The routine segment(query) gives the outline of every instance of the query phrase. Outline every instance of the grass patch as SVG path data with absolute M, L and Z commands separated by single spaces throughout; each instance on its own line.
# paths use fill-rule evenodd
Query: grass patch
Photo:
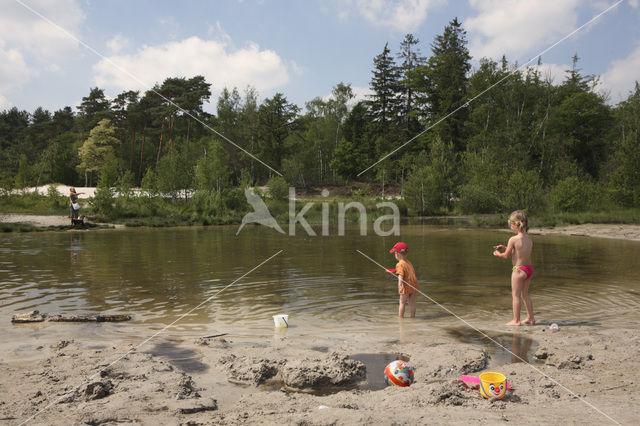
M 49 215 L 69 215 L 69 201 L 68 197 L 63 196 L 54 191 L 48 195 L 42 195 L 36 192 L 32 192 L 21 194 L 11 194 L 3 193 L 0 197 L 0 203 L 3 213 L 19 213 Z
M 83 230 L 100 228 L 99 229 L 113 228 L 111 226 L 100 224 L 91 223 L 79 224 L 74 226 L 68 225 L 41 227 L 30 224 L 22 223 L 0 223 L 0 233 L 26 233 L 33 232 L 56 231 Z
M 30 224 L 16 223 L 0 223 L 0 232 L 6 233 L 17 232 L 15 233 L 35 232 L 47 230 L 47 228 L 41 228 Z

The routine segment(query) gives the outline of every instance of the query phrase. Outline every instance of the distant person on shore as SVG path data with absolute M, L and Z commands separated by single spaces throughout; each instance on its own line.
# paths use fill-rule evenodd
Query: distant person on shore
M 398 241 L 390 251 L 390 253 L 395 253 L 395 257 L 398 262 L 396 266 L 395 273 L 398 278 L 399 308 L 398 317 L 404 318 L 405 307 L 408 302 L 410 309 L 410 316 L 413 318 L 416 314 L 416 303 L 415 305 L 417 290 L 420 289 L 416 275 L 413 266 L 406 256 L 408 249 L 407 244 Z
M 76 192 L 76 188 L 72 187 L 70 189 L 70 217 L 72 220 L 72 222 L 79 219 L 78 218 L 80 206 L 78 202 L 78 195 L 83 194 L 82 192 Z
M 524 301 L 527 313 L 527 317 L 522 323 L 533 326 L 535 322 L 532 302 L 528 292 L 534 271 L 531 261 L 531 256 L 533 244 L 531 237 L 527 234 L 528 228 L 528 219 L 526 215 L 523 211 L 518 210 L 511 213 L 508 222 L 511 229 L 516 235 L 510 238 L 506 247 L 503 245 L 498 245 L 494 247 L 493 255 L 505 259 L 511 257 L 513 266 L 511 276 L 512 298 L 513 319 L 506 324 L 509 326 L 520 326 L 521 299 Z

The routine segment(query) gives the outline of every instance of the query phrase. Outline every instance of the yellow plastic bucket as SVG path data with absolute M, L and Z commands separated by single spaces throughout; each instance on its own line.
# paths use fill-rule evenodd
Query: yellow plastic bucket
M 498 400 L 503 398 L 507 389 L 506 378 L 503 374 L 492 372 L 486 372 L 481 374 L 480 375 L 480 393 L 485 398 L 493 400 Z

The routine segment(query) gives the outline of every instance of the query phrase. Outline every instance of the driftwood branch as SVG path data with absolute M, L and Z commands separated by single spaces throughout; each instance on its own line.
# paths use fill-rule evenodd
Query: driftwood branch
M 207 336 L 203 336 L 202 339 L 213 338 L 224 336 L 228 334 L 229 333 L 220 333 L 222 334 L 218 334 Z
M 45 313 L 41 313 L 36 310 L 28 313 L 14 315 L 11 320 L 12 323 L 31 323 L 48 321 L 51 322 L 114 322 L 127 321 L 133 318 L 129 315 L 123 314 L 107 314 L 85 315 L 50 315 Z

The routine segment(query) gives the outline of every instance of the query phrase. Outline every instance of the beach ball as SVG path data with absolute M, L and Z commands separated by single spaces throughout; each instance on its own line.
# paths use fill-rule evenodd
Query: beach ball
M 414 380 L 414 372 L 412 367 L 404 361 L 400 360 L 395 360 L 387 365 L 384 371 L 385 381 L 386 385 L 392 385 L 404 387 L 410 386 Z

